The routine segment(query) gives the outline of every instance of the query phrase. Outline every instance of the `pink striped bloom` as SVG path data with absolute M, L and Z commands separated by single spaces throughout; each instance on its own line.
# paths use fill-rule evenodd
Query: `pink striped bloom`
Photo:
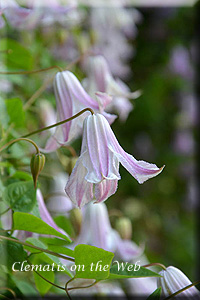
M 69 71 L 63 71 L 57 73 L 55 77 L 54 84 L 54 90 L 56 98 L 57 114 L 57 122 L 67 119 L 71 117 L 82 110 L 88 107 L 92 109 L 96 112 L 101 112 L 108 120 L 110 124 L 115 120 L 116 116 L 104 112 L 104 108 L 111 102 L 112 98 L 104 93 L 96 93 L 96 99 L 89 96 L 84 89 L 74 74 Z M 77 118 L 60 126 L 56 128 L 55 134 L 48 140 L 43 152 L 50 152 L 54 151 L 58 148 L 63 145 L 69 144 L 72 140 L 76 138 L 81 134 L 84 120 L 90 113 L 86 112 Z
M 142 95 L 140 91 L 131 92 L 128 86 L 122 81 L 119 78 L 115 79 L 112 75 L 111 71 L 107 62 L 105 58 L 100 55 L 96 55 L 98 56 L 93 56 L 88 59 L 87 64 L 87 68 L 88 78 L 83 81 L 87 91 L 90 95 L 94 95 L 96 91 L 106 93 L 112 96 L 112 100 L 105 108 L 107 112 L 114 112 L 118 114 L 121 121 L 126 121 L 129 114 L 132 110 L 133 106 L 129 99 L 135 99 Z
M 159 273 L 163 277 L 157 278 L 157 286 L 160 287 L 161 285 L 163 295 L 167 297 L 176 292 L 191 284 L 193 283 L 188 279 L 188 278 L 182 271 L 175 267 L 171 266 L 170 266 L 165 269 Z M 192 287 L 182 292 L 178 295 L 177 294 L 176 298 L 179 297 L 186 299 L 200 299 L 200 293 L 195 286 Z
M 87 117 L 84 122 L 81 154 L 69 178 L 65 188 L 66 193 L 76 206 L 81 207 L 94 199 L 96 203 L 104 201 L 109 197 L 116 192 L 117 188 L 118 180 L 121 179 L 119 172 L 119 163 L 121 163 L 138 182 L 142 183 L 150 178 L 159 174 L 163 168 L 158 168 L 155 164 L 151 164 L 143 161 L 138 161 L 131 155 L 125 152 L 118 142 L 108 122 L 102 114 L 95 114 Z

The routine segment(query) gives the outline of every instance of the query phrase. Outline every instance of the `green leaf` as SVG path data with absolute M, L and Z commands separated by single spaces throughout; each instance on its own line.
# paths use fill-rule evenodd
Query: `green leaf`
M 25 113 L 23 109 L 23 105 L 21 99 L 17 98 L 11 98 L 13 99 L 9 99 L 5 100 L 5 104 L 6 104 L 7 111 L 9 118 L 9 122 L 10 124 L 14 124 L 15 128 L 20 128 L 24 126 L 25 122 Z
M 67 245 L 70 243 L 65 240 L 62 240 L 58 238 L 55 238 L 51 237 L 53 238 L 45 237 L 40 237 L 38 238 L 48 246 L 51 245 L 62 246 Z
M 61 270 L 62 263 L 60 262 L 59 258 L 55 256 L 48 253 L 42 252 L 44 253 L 39 253 L 39 250 L 31 248 L 30 248 L 27 246 L 24 247 L 24 248 L 32 253 L 38 253 L 36 254 L 38 258 L 46 263 L 50 264 L 51 266 L 54 262 L 55 265 L 55 269 L 57 269 L 56 267 L 58 267 L 58 272 L 59 271 Z M 28 243 L 35 246 L 45 249 L 47 249 L 47 246 L 39 240 L 35 238 L 29 238 L 25 241 Z M 65 265 L 65 270 L 62 270 L 61 272 L 65 273 L 70 277 L 72 278 L 73 277 L 71 272 L 70 272 L 66 266 Z M 49 249 L 50 250 L 54 252 L 56 252 L 56 251 Z
M 135 270 L 134 272 L 134 267 L 135 265 L 133 264 L 121 262 L 117 262 L 117 264 L 113 265 L 110 269 L 110 274 L 108 279 L 115 279 L 134 278 L 153 277 L 161 277 L 160 275 L 152 271 L 147 269 L 148 268 L 140 267 L 138 271 L 138 266 L 140 265 L 137 265 Z
M 56 216 L 54 219 L 55 223 L 66 232 L 71 236 L 74 235 L 74 230 L 72 225 L 69 219 L 68 219 L 64 216 Z
M 36 192 L 34 188 L 32 180 L 28 182 L 16 182 L 11 184 L 6 187 L 4 191 L 2 196 L 2 200 L 11 207 L 14 211 L 29 212 L 32 210 L 36 202 Z
M 9 116 L 7 115 L 7 111 L 5 103 L 1 97 L 0 98 L 0 113 L 1 111 L 0 116 L 0 124 L 4 127 L 2 128 L 7 128 L 7 127 L 9 120 Z
M 8 269 L 11 273 L 13 264 L 17 262 L 17 263 L 14 267 L 16 270 L 20 268 L 20 263 L 21 263 L 26 260 L 27 255 L 23 248 L 23 246 L 14 242 L 3 240 L 5 241 L 1 241 L 0 246 L 0 264 L 7 266 Z
M 162 288 L 160 287 L 156 289 L 147 299 L 148 300 L 159 300 L 161 296 Z
M 54 273 L 51 269 L 47 270 L 48 266 L 44 264 L 44 262 L 40 259 L 36 257 L 30 262 L 32 263 L 36 266 L 37 265 L 43 265 L 42 268 L 46 268 L 44 270 L 39 268 L 38 267 L 37 272 L 41 275 L 46 279 L 53 283 L 54 283 L 55 276 L 54 278 Z M 33 272 L 35 283 L 37 289 L 42 296 L 43 296 L 49 291 L 52 286 L 53 285 L 49 283 L 42 278 L 35 272 Z
M 75 247 L 74 252 L 75 259 L 76 273 L 75 277 L 78 278 L 83 278 L 101 280 L 106 279 L 109 275 L 110 271 L 110 267 L 114 254 L 97 247 L 86 245 L 82 244 L 84 245 L 79 245 Z
M 29 297 L 32 296 L 36 297 L 38 296 L 38 292 L 36 290 L 29 282 L 22 280 L 18 279 L 16 276 L 12 276 L 11 278 L 15 284 L 17 288 L 21 291 L 22 294 Z
M 14 229 L 17 230 L 23 230 L 37 233 L 42 234 L 53 235 L 64 239 L 70 242 L 71 242 L 71 240 L 68 235 L 65 235 L 59 232 L 55 229 L 47 224 L 43 221 L 35 216 L 34 216 L 30 214 L 18 212 L 15 212 L 13 216 L 14 224 Z
M 0 40 L 0 51 L 4 51 L 9 50 L 8 53 L 4 53 L 2 54 L 2 58 L 4 58 L 6 62 L 7 67 L 16 68 L 18 68 L 28 70 L 32 69 L 33 65 L 33 58 L 29 50 L 24 47 L 18 42 L 14 40 L 8 38 L 4 38 Z
M 48 248 L 50 250 L 54 252 L 55 252 L 69 256 L 74 258 L 75 257 L 74 255 L 74 251 L 68 248 L 60 246 L 53 245 L 49 245 Z
M 17 179 L 28 181 L 32 180 L 32 178 L 31 174 L 26 172 L 21 171 L 17 171 L 10 177 Z

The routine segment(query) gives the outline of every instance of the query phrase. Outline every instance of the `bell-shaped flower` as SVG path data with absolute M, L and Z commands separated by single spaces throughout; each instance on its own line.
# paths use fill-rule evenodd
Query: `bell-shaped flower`
M 69 71 L 63 71 L 56 74 L 54 82 L 54 90 L 56 98 L 57 114 L 58 112 L 57 120 L 58 122 L 69 118 L 76 114 L 85 108 L 89 107 L 95 111 L 101 113 L 108 119 L 109 123 L 112 123 L 116 117 L 103 111 L 105 106 L 111 101 L 111 97 L 103 93 L 97 93 L 96 100 L 89 96 L 84 89 L 74 74 Z M 58 127 L 57 128 L 54 135 L 48 140 L 44 150 L 41 151 L 46 152 L 50 152 L 54 151 L 62 145 L 65 145 L 69 143 L 80 135 L 82 131 L 83 121 L 90 112 L 86 112 L 77 118 Z
M 67 174 L 63 172 L 60 172 L 55 174 L 54 179 L 52 186 L 50 190 L 50 194 L 47 201 L 46 205 L 48 210 L 53 216 L 62 214 L 68 216 L 70 211 L 75 207 L 71 201 L 67 196 L 63 189 L 68 178 Z
M 50 226 L 54 228 L 56 230 L 63 234 L 68 236 L 67 233 L 63 232 L 65 231 L 63 230 L 57 226 L 49 212 L 46 206 L 42 195 L 41 190 L 37 189 L 37 195 L 36 193 L 38 204 L 40 215 L 42 220 Z
M 162 270 L 159 274 L 163 277 L 157 278 L 157 286 L 162 288 L 162 293 L 167 297 L 193 283 L 188 279 L 188 278 L 182 271 L 175 267 L 171 266 L 170 266 L 165 269 L 167 270 Z M 200 299 L 200 293 L 197 289 L 196 287 L 192 286 L 179 294 L 175 297 L 180 297 L 186 299 Z
M 109 67 L 105 58 L 99 55 L 100 56 L 93 56 L 89 58 L 87 64 L 87 68 L 88 78 L 83 81 L 85 87 L 89 94 L 93 96 L 97 90 L 101 92 L 106 93 L 112 96 L 112 101 L 105 107 L 106 111 L 111 112 L 115 112 L 118 114 L 121 121 L 125 121 L 132 110 L 133 106 L 129 99 L 136 99 L 141 95 L 141 91 L 131 92 L 127 85 L 119 79 L 119 78 L 115 80 L 112 75 Z
M 159 168 L 154 164 L 149 163 L 142 161 L 138 161 L 131 155 L 125 152 L 118 142 L 108 122 L 104 116 L 100 114 L 95 114 L 87 117 L 84 121 L 81 154 L 67 182 L 65 189 L 66 192 L 69 197 L 76 206 L 81 207 L 85 204 L 93 200 L 97 203 L 104 201 L 109 197 L 116 192 L 118 180 L 121 178 L 119 172 L 119 163 L 121 163 L 138 182 L 142 183 L 150 178 L 159 174 L 163 168 Z
M 92 204 L 94 203 L 90 203 L 83 208 L 83 213 L 81 229 L 80 233 L 73 246 L 74 247 L 79 244 L 87 244 L 102 248 L 105 250 L 110 251 L 115 253 L 115 255 L 123 260 L 130 261 L 137 257 L 141 255 L 143 251 L 143 246 L 142 248 L 137 245 L 131 240 L 126 240 L 121 238 L 117 231 L 112 228 L 110 222 L 108 212 L 106 205 L 103 203 L 96 205 Z

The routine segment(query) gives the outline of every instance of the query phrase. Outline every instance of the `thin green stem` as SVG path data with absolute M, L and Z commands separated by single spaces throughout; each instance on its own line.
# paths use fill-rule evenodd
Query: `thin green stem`
M 28 247 L 38 250 L 39 250 L 46 253 L 56 256 L 60 258 L 74 262 L 75 261 L 74 258 L 68 257 L 54 252 L 47 249 L 44 249 L 27 243 L 19 241 L 20 240 L 16 240 L 12 238 L 3 236 L 0 235 L 0 241 L 1 239 L 11 241 L 22 245 Z
M 75 278 L 76 277 L 70 279 L 70 280 L 66 282 L 65 286 L 65 290 L 67 294 L 67 295 L 69 298 L 71 300 L 71 296 L 69 294 L 68 287 L 67 287 L 69 283 L 73 281 Z
M 59 70 L 61 72 L 63 71 L 61 67 L 60 69 L 60 67 L 55 65 L 56 66 L 52 66 L 50 67 L 37 70 L 27 71 L 21 71 L 9 72 L 5 71 L 4 73 L 4 71 L 0 72 L 0 74 L 5 75 L 13 75 L 20 74 L 22 75 L 31 74 L 43 72 L 53 69 L 55 69 L 55 68 Z
M 187 286 L 172 294 L 164 299 L 165 300 L 167 300 L 172 298 L 186 290 L 196 285 L 200 284 L 200 280 L 197 281 Z
M 86 286 L 76 287 L 68 288 L 68 291 L 78 289 L 84 289 L 89 288 L 97 284 L 98 282 L 96 279 L 95 282 L 90 285 Z
M 30 98 L 24 105 L 23 108 L 25 110 L 29 109 L 29 108 L 40 95 L 44 92 L 48 85 L 52 82 L 55 75 L 53 76 L 52 77 L 47 79 L 42 85 Z
M 40 153 L 39 149 L 36 143 L 33 141 L 29 139 L 22 137 L 20 138 L 18 138 L 14 140 L 12 140 L 0 148 L 0 152 L 2 151 L 7 147 L 11 145 L 16 142 L 23 140 L 28 142 L 32 144 L 36 149 L 37 154 Z
M 62 121 L 49 126 L 43 128 L 32 132 L 21 137 L 24 138 L 28 137 L 30 136 L 44 131 L 55 127 L 61 125 L 74 119 L 78 117 L 82 114 L 87 111 L 90 111 L 91 114 L 94 114 L 94 111 L 90 108 L 86 108 L 80 111 L 80 112 L 69 118 Z
M 12 289 L 5 287 L 0 287 L 0 290 L 7 290 L 8 291 L 13 295 L 14 299 L 16 299 L 16 295 L 14 291 Z M 10 299 L 4 296 L 5 295 L 0 295 L 2 298 L 2 296 L 6 298 L 6 299 Z
M 44 280 L 50 284 L 60 289 L 64 290 L 66 289 L 50 281 L 41 275 L 40 273 L 33 269 L 34 272 Z M 26 261 L 30 264 L 32 263 L 28 260 Z
M 163 264 L 159 263 L 150 263 L 152 264 L 148 264 L 141 266 L 143 267 L 147 267 L 156 266 L 160 267 L 164 270 L 166 270 L 166 268 Z
M 1 216 L 9 211 L 11 208 L 10 207 L 8 208 L 4 211 L 0 213 L 0 217 Z

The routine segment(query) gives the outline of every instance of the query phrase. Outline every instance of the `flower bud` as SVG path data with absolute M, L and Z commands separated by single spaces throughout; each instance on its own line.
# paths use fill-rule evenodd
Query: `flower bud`
M 39 153 L 32 155 L 31 164 L 30 162 L 31 171 L 34 183 L 34 187 L 36 188 L 38 175 L 39 175 L 43 168 L 45 163 L 45 156 L 43 154 Z
M 118 219 L 116 224 L 116 228 L 120 235 L 122 239 L 131 239 L 132 235 L 132 226 L 131 222 L 128 217 L 124 217 L 119 219 Z
M 158 278 L 157 281 L 157 286 L 162 288 L 162 292 L 165 296 L 169 296 L 180 290 L 184 288 L 192 283 L 183 272 L 179 270 L 179 269 L 172 266 L 168 266 L 166 270 L 162 270 L 159 274 L 163 277 Z M 180 297 L 184 297 L 184 299 L 200 299 L 200 293 L 197 289 L 197 288 L 193 286 L 180 293 Z

